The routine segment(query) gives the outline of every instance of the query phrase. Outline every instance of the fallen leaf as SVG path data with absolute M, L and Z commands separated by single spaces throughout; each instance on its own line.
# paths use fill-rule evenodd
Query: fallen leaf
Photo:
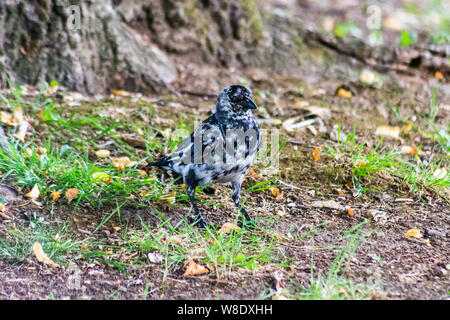
M 58 200 L 61 194 L 61 192 L 53 191 L 51 191 L 52 197 L 52 201 L 54 201 Z
M 417 153 L 418 149 L 417 147 L 406 146 L 402 146 L 401 149 L 401 153 L 406 154 L 410 154 L 415 155 Z
M 338 96 L 344 98 L 351 98 L 352 96 L 352 95 L 351 91 L 347 90 L 343 88 L 340 88 L 337 93 Z
M 400 130 L 400 128 L 398 127 L 386 126 L 379 126 L 376 130 L 375 134 L 378 135 L 389 136 L 395 138 L 399 138 Z
M 320 160 L 320 156 L 319 155 L 320 151 L 319 148 L 315 148 L 315 149 L 312 154 L 312 159 L 313 157 L 314 161 L 318 161 Z
M 129 158 L 125 156 L 126 157 L 120 157 L 118 158 L 112 157 L 111 160 L 113 163 L 114 167 L 120 170 L 122 170 L 126 167 L 132 167 L 136 165 L 138 163 L 135 161 L 130 161 L 130 159 Z
M 95 182 L 99 182 L 100 181 L 104 182 L 108 184 L 112 183 L 112 179 L 109 175 L 104 172 L 96 172 L 92 174 L 92 178 L 93 178 Z
M 347 212 L 350 217 L 354 216 L 354 212 L 352 208 L 350 206 L 347 210 Z
M 435 78 L 439 79 L 443 79 L 444 78 L 442 72 L 438 71 L 436 71 L 435 74 Z
M 364 69 L 361 73 L 359 78 L 360 82 L 364 84 L 369 86 L 373 86 L 378 88 L 381 87 L 382 81 L 379 75 L 368 69 Z
M 43 249 L 40 243 L 36 242 L 33 245 L 33 251 L 38 261 L 51 266 L 55 267 L 59 266 L 55 263 L 50 259 L 48 257 L 43 250 Z
M 261 175 L 255 172 L 253 168 L 251 167 L 249 171 L 249 172 L 253 179 L 257 180 L 261 179 Z
M 117 96 L 128 97 L 133 96 L 133 94 L 129 92 L 123 90 L 119 90 L 113 89 L 112 92 L 113 95 Z
M 285 211 L 279 211 L 278 210 L 277 215 L 281 217 L 288 215 L 289 214 Z
M 198 264 L 192 259 L 191 259 L 188 265 L 187 265 L 185 273 L 182 275 L 187 276 L 193 276 L 201 274 L 205 274 L 209 272 L 209 270 L 205 267 L 202 266 Z
M 421 238 L 423 237 L 419 229 L 411 229 L 409 230 L 405 233 L 406 238 L 407 237 Z
M 340 189 L 335 190 L 337 191 L 338 195 L 344 195 L 344 192 Z
M 431 244 L 429 240 L 424 240 L 423 243 L 424 244 L 428 246 L 431 246 Z
M 40 192 L 37 184 L 35 184 L 31 191 L 25 195 L 25 196 L 34 200 L 38 198 L 39 198 L 40 194 Z
M 79 190 L 75 188 L 70 188 L 72 189 L 68 189 L 65 194 L 66 198 L 68 199 L 68 203 L 69 203 L 78 195 L 79 191 Z
M 218 231 L 218 233 L 230 233 L 231 231 L 240 232 L 241 230 L 242 229 L 238 226 L 232 223 L 225 223 Z
M 161 254 L 153 252 L 149 252 L 151 253 L 148 253 L 148 257 L 150 262 L 155 264 L 160 263 L 163 261 L 163 256 Z
M 278 188 L 274 187 L 275 188 L 270 188 L 271 191 L 274 197 L 277 197 L 279 193 L 280 193 Z
M 147 172 L 144 170 L 138 170 L 138 174 L 143 176 L 147 175 Z
M 338 210 L 344 209 L 342 205 L 337 202 L 333 200 L 321 201 L 323 200 L 319 200 L 311 203 L 311 206 L 317 208 L 326 208 Z
M 410 121 L 401 128 L 401 132 L 405 134 L 409 133 L 412 129 L 413 125 L 413 123 L 414 122 Z
M 5 207 L 3 203 L 0 203 L 0 211 L 4 211 L 5 209 Z
M 437 179 L 444 179 L 447 175 L 448 173 L 446 169 L 444 168 L 439 168 L 433 171 L 433 176 Z
M 176 201 L 176 192 L 174 192 L 160 196 L 160 200 L 162 200 L 166 201 L 170 203 L 175 203 Z
M 357 167 L 362 167 L 367 165 L 367 163 L 361 160 L 356 160 L 355 165 Z
M 170 237 L 169 242 L 176 244 L 180 246 L 183 246 L 182 243 L 181 239 L 177 236 L 174 235 Z
M 96 154 L 98 158 L 106 158 L 110 156 L 110 152 L 109 150 L 105 150 L 104 149 L 96 151 Z

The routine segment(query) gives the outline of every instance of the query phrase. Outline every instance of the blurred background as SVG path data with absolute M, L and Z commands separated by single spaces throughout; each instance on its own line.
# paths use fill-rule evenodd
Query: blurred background
M 5 88 L 7 75 L 11 81 L 35 85 L 43 81 L 56 81 L 69 89 L 89 94 L 108 93 L 113 89 L 148 92 L 159 92 L 169 86 L 189 91 L 199 88 L 213 94 L 229 83 L 244 77 L 247 68 L 258 68 L 315 82 L 322 81 L 323 75 L 350 78 L 359 76 L 361 65 L 369 65 L 382 72 L 394 71 L 409 74 L 433 75 L 437 71 L 447 77 L 449 70 L 450 5 L 448 1 L 420 1 L 416 0 L 386 1 L 265 0 L 261 1 L 251 0 L 230 1 L 224 0 L 106 0 L 76 1 L 42 0 L 25 1 L 3 0 L 0 4 L 0 85 Z M 347 67 L 349 63 L 356 65 L 354 70 Z M 256 78 L 263 76 L 252 74 Z

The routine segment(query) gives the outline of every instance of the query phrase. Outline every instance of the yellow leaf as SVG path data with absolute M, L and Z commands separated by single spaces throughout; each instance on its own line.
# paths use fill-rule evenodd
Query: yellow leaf
M 411 229 L 409 230 L 405 233 L 406 238 L 407 237 L 422 238 L 422 235 L 419 229 Z
M 97 182 L 102 181 L 108 184 L 110 184 L 112 182 L 112 178 L 107 174 L 104 172 L 96 172 L 92 174 L 92 178 Z
M 0 203 L 0 211 L 4 211 L 5 209 L 5 207 L 3 203 Z
M 406 146 L 402 146 L 401 149 L 401 153 L 406 154 L 411 154 L 415 155 L 416 154 L 418 150 L 417 147 Z
M 182 275 L 187 276 L 193 276 L 201 274 L 205 274 L 209 272 L 209 270 L 205 267 L 202 266 L 198 264 L 192 259 L 191 259 L 188 265 L 184 274 Z
M 52 197 L 52 201 L 54 201 L 58 200 L 61 194 L 61 192 L 53 191 L 51 191 Z
M 106 158 L 110 156 L 110 152 L 109 150 L 105 150 L 104 149 L 96 151 L 96 154 L 98 158 Z
M 119 90 L 113 89 L 112 91 L 113 95 L 118 96 L 126 97 L 134 95 L 131 93 L 123 90 Z
M 362 167 L 367 165 L 367 163 L 361 160 L 356 160 L 355 165 L 357 167 Z
M 348 215 L 352 217 L 354 214 L 354 212 L 352 208 L 350 206 L 347 210 Z
M 381 126 L 377 128 L 375 133 L 376 135 L 380 135 L 389 136 L 394 138 L 398 138 L 400 133 L 400 129 L 399 127 L 385 126 Z
M 120 170 L 122 170 L 126 167 L 131 167 L 136 165 L 138 163 L 134 161 L 130 161 L 130 159 L 129 158 L 125 156 L 126 157 L 120 157 L 118 158 L 112 157 L 111 160 L 113 163 L 114 167 Z
M 79 190 L 75 188 L 70 188 L 72 189 L 68 189 L 65 194 L 66 198 L 68 199 L 68 203 L 69 203 L 78 195 L 79 191 Z
M 25 195 L 25 196 L 34 200 L 38 198 L 39 198 L 40 194 L 39 188 L 38 188 L 37 184 L 35 184 L 31 191 Z
M 439 79 L 443 79 L 444 78 L 442 72 L 438 71 L 436 71 L 435 74 L 435 78 Z
M 6 124 L 12 126 L 14 125 L 13 121 L 13 117 L 10 115 L 2 111 L 0 114 L 0 120 L 1 122 Z
M 312 154 L 312 159 L 313 157 L 314 161 L 318 161 L 320 160 L 320 156 L 319 155 L 320 151 L 319 148 L 315 148 L 315 149 Z
M 48 265 L 56 267 L 56 266 L 59 266 L 50 259 L 48 257 L 43 250 L 42 246 L 37 242 L 36 241 L 33 245 L 33 251 L 38 261 Z
M 278 197 L 277 196 L 279 193 L 279 189 L 275 187 L 270 189 L 274 197 Z
M 351 91 L 345 90 L 347 89 L 340 88 L 337 93 L 338 96 L 344 98 L 351 98 L 352 96 L 352 95 Z
M 171 192 L 173 193 L 166 194 L 161 196 L 160 199 L 166 201 L 170 203 L 175 203 L 176 201 L 176 192 Z
M 229 232 L 234 231 L 238 232 L 242 229 L 240 227 L 232 223 L 225 223 L 218 231 L 218 233 L 231 233 Z
M 409 121 L 411 122 L 409 122 L 401 128 L 401 131 L 405 134 L 409 133 L 411 130 L 413 126 L 413 122 Z

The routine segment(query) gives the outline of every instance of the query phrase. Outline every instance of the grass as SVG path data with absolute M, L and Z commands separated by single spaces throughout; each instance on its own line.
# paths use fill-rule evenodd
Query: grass
M 7 231 L 5 236 L 0 238 L 0 259 L 4 259 L 14 263 L 18 262 L 22 262 L 30 258 L 34 242 L 40 243 L 44 251 L 50 259 L 57 263 L 64 264 L 75 254 L 80 250 L 80 242 L 73 240 L 71 234 L 66 225 L 59 226 L 61 227 L 51 226 L 40 219 L 35 217 L 30 218 L 28 227 L 24 226 L 11 226 Z
M 319 273 L 315 276 L 314 273 L 314 246 L 311 262 L 311 275 L 310 286 L 304 288 L 296 286 L 298 291 L 294 294 L 294 298 L 302 300 L 321 300 L 366 299 L 372 289 L 363 284 L 354 284 L 352 281 L 345 278 L 346 271 L 349 267 L 351 259 L 354 255 L 359 245 L 364 241 L 368 234 L 362 235 L 361 228 L 369 222 L 366 220 L 353 227 L 345 233 L 342 238 L 346 240 L 346 244 L 341 248 L 330 266 L 327 274 Z
M 383 138 L 380 139 L 376 146 L 372 149 L 368 148 L 365 142 L 358 144 L 356 142 L 356 124 L 353 129 L 353 132 L 347 135 L 345 140 L 341 139 L 341 128 L 338 123 L 338 142 L 332 145 L 328 145 L 327 153 L 332 159 L 343 158 L 346 166 L 351 170 L 351 178 L 355 194 L 359 195 L 363 192 L 368 190 L 367 183 L 372 180 L 375 180 L 375 173 L 382 172 L 387 173 L 393 177 L 397 177 L 402 179 L 410 185 L 412 191 L 419 191 L 422 187 L 433 188 L 442 195 L 446 188 L 450 187 L 449 173 L 441 169 L 445 167 L 445 162 L 437 156 L 430 162 L 417 156 L 422 146 L 419 147 L 416 154 L 413 159 L 408 155 L 403 155 L 399 148 L 390 149 L 383 147 Z M 436 115 L 435 107 L 430 107 L 429 120 L 435 119 Z M 398 109 L 394 109 L 396 113 L 400 116 Z M 430 105 L 434 105 L 433 101 Z

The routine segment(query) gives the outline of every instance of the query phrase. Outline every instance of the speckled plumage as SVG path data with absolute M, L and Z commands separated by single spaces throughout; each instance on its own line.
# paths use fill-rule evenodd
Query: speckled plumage
M 249 225 L 254 225 L 249 216 L 241 206 L 241 186 L 243 178 L 257 154 L 260 144 L 260 133 L 258 124 L 250 109 L 257 109 L 252 99 L 252 93 L 248 88 L 236 85 L 228 87 L 221 91 L 217 99 L 216 112 L 202 122 L 191 135 L 180 143 L 174 153 L 156 162 L 150 163 L 149 166 L 158 166 L 175 172 L 181 175 L 187 188 L 187 192 L 196 212 L 195 222 L 203 228 L 207 225 L 198 208 L 194 194 L 196 186 L 207 185 L 213 183 L 232 183 L 232 199 L 247 221 Z

